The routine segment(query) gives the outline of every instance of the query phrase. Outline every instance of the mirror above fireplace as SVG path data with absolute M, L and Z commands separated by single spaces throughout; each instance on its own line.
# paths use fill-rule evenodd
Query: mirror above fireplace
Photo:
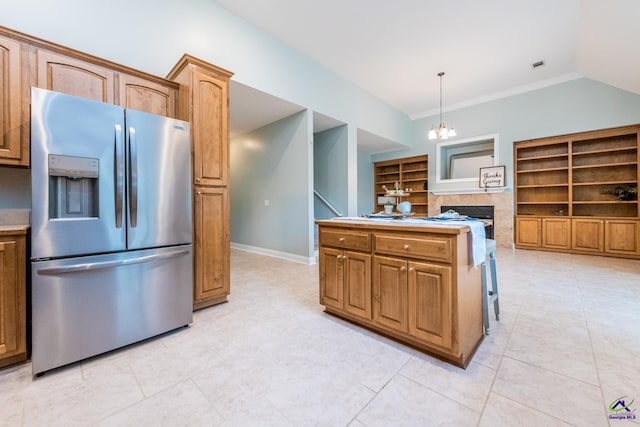
M 479 168 L 484 167 L 489 167 L 498 165 L 498 134 L 492 134 L 462 140 L 442 142 L 438 143 L 436 147 L 436 183 L 468 183 L 478 182 L 479 176 Z

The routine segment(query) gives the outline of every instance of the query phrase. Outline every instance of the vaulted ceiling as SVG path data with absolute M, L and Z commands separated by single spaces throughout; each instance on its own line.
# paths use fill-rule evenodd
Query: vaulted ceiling
M 443 71 L 443 108 L 447 110 L 584 76 L 640 95 L 640 1 L 636 0 L 392 0 L 216 0 L 220 5 L 264 30 L 413 118 L 436 114 L 439 107 L 439 81 L 436 73 Z M 535 68 L 530 64 L 542 60 L 545 65 Z

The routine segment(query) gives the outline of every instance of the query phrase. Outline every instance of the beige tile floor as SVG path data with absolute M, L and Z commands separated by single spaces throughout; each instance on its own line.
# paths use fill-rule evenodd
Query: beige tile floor
M 0 372 L 0 425 L 5 426 L 271 426 L 426 426 L 435 425 L 472 426 L 640 426 L 640 261 L 541 252 L 498 249 L 498 263 L 502 316 L 499 323 L 492 318 L 492 334 L 485 339 L 467 370 L 462 370 L 325 314 L 318 302 L 318 268 L 238 251 L 232 251 L 232 293 L 229 303 L 195 312 L 192 326 L 115 352 L 56 370 L 34 380 L 28 364 Z M 635 398 L 636 421 L 609 420 L 608 404 L 622 396 L 628 402 Z

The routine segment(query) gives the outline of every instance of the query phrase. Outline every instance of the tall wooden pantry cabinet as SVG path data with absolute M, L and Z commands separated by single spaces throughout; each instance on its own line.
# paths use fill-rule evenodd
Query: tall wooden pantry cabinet
M 191 122 L 193 192 L 194 208 L 194 309 L 199 309 L 226 301 L 230 291 L 230 210 L 229 187 L 229 123 L 228 96 L 229 80 L 233 73 L 186 54 L 174 66 L 167 78 L 180 83 L 179 109 L 182 119 Z

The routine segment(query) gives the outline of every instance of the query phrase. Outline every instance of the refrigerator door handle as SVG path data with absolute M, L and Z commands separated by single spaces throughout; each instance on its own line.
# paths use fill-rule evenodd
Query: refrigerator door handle
M 134 229 L 137 225 L 138 203 L 138 193 L 137 154 L 136 131 L 135 127 L 129 127 L 129 139 L 130 173 L 129 177 L 130 201 L 130 226 Z
M 37 270 L 38 275 L 52 275 L 79 272 L 92 271 L 113 268 L 128 265 L 152 262 L 160 261 L 181 256 L 188 255 L 190 252 L 186 250 L 178 250 L 160 254 L 150 255 L 129 259 L 99 262 L 75 264 L 71 265 L 56 267 L 50 267 L 42 268 Z
M 115 185 L 116 189 L 115 194 L 116 197 L 115 202 L 115 212 L 116 228 L 122 228 L 123 209 L 124 189 L 124 176 L 123 153 L 122 128 L 120 124 L 115 124 L 115 170 L 116 178 Z

